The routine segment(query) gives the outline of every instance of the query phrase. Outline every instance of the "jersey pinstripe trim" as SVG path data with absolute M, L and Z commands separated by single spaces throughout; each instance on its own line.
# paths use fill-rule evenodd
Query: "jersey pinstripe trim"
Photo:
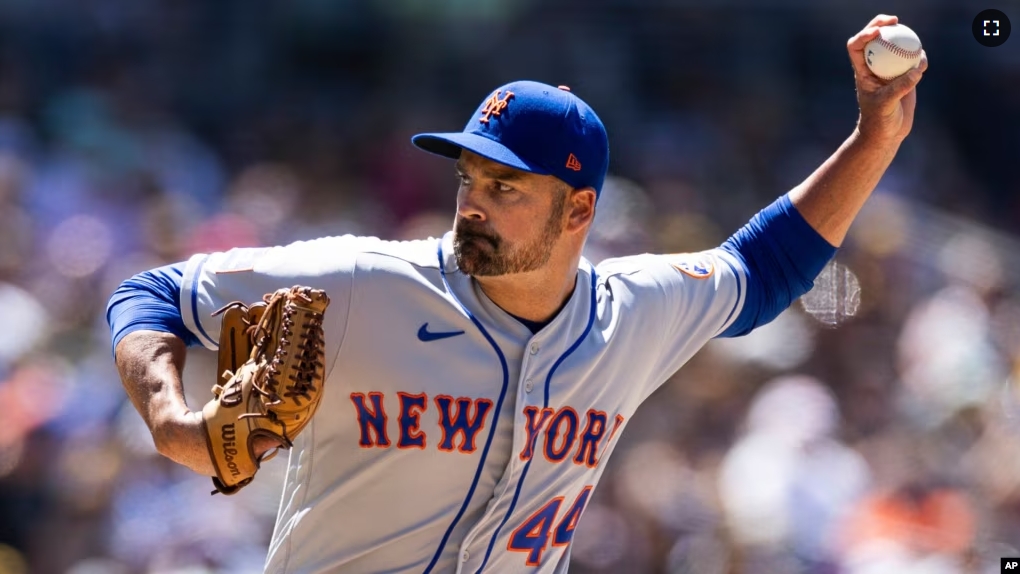
M 453 300 L 479 330 L 495 351 L 499 359 L 503 373 L 503 383 L 499 398 L 495 407 L 493 422 L 469 490 L 460 509 L 448 528 L 436 550 L 432 559 L 422 574 L 429 574 L 437 563 L 445 548 L 454 529 L 466 510 L 473 496 L 482 472 L 498 423 L 498 415 L 501 411 L 509 384 L 509 369 L 504 353 L 482 324 L 456 296 L 447 279 L 442 248 L 442 240 L 438 247 L 439 270 L 445 287 Z
M 562 362 L 576 350 L 588 335 L 594 323 L 597 307 L 596 295 L 597 279 L 594 267 L 589 268 L 591 286 L 589 319 L 586 327 L 580 336 L 557 360 L 550 369 L 544 388 L 543 408 L 548 408 L 551 379 Z M 506 515 L 494 532 L 487 548 L 485 556 L 476 574 L 480 574 L 484 569 L 490 557 L 496 541 L 501 531 L 513 513 L 533 458 L 528 460 L 522 472 Z

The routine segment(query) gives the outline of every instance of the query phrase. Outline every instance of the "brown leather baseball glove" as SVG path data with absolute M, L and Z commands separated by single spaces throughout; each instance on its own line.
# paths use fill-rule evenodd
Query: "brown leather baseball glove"
M 217 474 L 212 480 L 217 492 L 233 494 L 251 482 L 261 463 L 273 457 L 280 448 L 291 448 L 293 440 L 310 421 L 321 401 L 324 379 L 324 342 L 323 317 L 330 300 L 324 291 L 299 286 L 264 295 L 263 300 L 250 306 L 234 301 L 213 314 L 223 314 L 218 355 L 220 375 L 226 381 L 213 386 L 214 398 L 203 407 L 203 414 L 208 446 Z M 278 445 L 256 457 L 255 441 L 263 437 Z

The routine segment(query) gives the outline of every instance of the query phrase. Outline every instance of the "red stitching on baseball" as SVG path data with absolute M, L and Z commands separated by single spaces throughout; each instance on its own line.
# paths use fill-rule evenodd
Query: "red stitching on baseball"
M 906 58 L 911 58 L 919 56 L 922 50 L 920 47 L 916 50 L 912 51 L 908 51 L 880 37 L 878 40 L 880 45 L 898 56 Z

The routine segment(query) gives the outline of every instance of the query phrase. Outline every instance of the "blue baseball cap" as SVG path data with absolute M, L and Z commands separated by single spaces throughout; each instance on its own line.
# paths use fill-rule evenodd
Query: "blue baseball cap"
M 461 132 L 419 134 L 412 137 L 413 145 L 428 152 L 454 159 L 465 149 L 493 161 L 530 173 L 555 176 L 575 188 L 592 187 L 599 196 L 608 169 L 609 149 L 605 127 L 591 107 L 564 86 L 557 87 L 533 81 L 516 81 L 497 88 L 479 106 Z

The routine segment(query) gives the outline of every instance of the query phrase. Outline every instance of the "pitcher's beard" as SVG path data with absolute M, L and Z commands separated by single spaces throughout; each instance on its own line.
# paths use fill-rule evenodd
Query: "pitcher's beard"
M 511 248 L 503 241 L 496 237 L 457 233 L 454 243 L 454 250 L 460 270 L 471 276 L 498 276 L 535 270 L 548 261 L 550 254 L 548 250 L 534 249 L 539 246 L 532 245 L 522 248 Z
M 534 271 L 545 265 L 551 257 L 553 248 L 562 231 L 563 206 L 561 202 L 558 209 L 554 209 L 541 234 L 535 241 L 525 245 L 511 246 L 499 236 L 477 228 L 467 220 L 458 217 L 454 229 L 454 252 L 459 268 L 465 273 L 472 276 L 496 276 Z

